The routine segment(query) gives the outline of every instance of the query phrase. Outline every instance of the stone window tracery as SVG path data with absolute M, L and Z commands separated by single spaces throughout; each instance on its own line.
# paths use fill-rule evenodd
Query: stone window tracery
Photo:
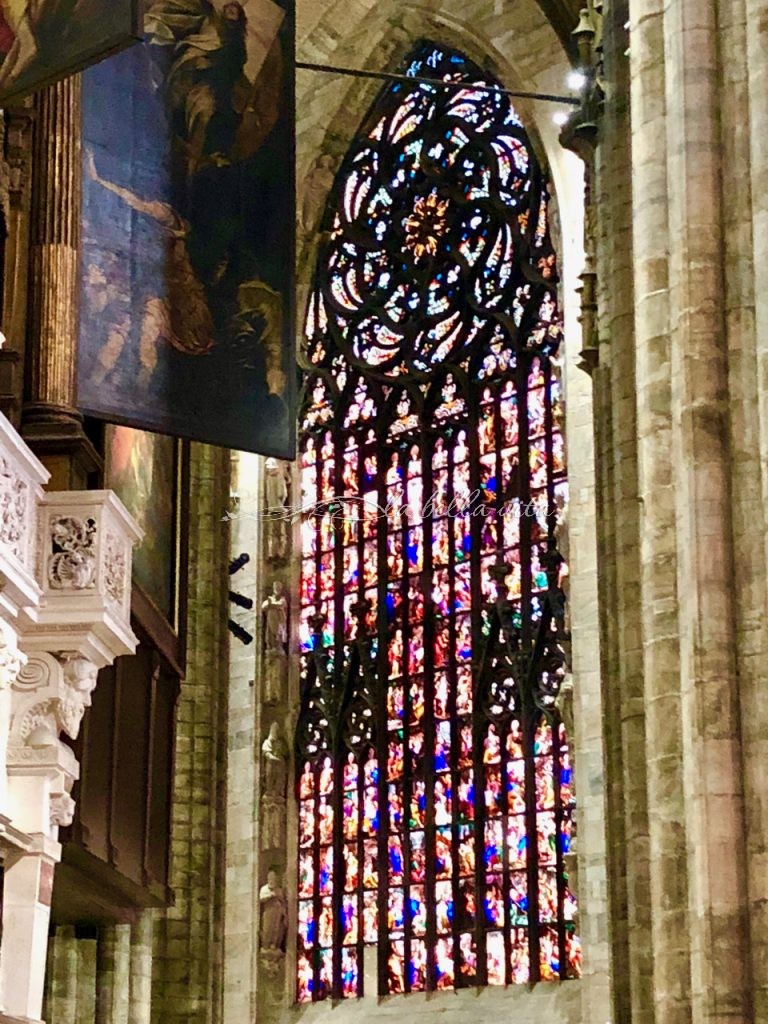
M 407 73 L 456 85 L 391 83 L 381 91 L 346 156 L 332 189 L 306 326 L 309 361 L 302 420 L 301 712 L 297 729 L 298 869 L 298 1000 L 361 996 L 366 946 L 375 947 L 379 994 L 572 978 L 580 973 L 580 947 L 566 868 L 574 811 L 568 738 L 555 703 L 567 667 L 562 579 L 567 569 L 556 547 L 557 511 L 567 502 L 561 387 L 555 359 L 562 335 L 556 258 L 548 229 L 548 181 L 510 100 L 487 75 L 460 53 L 426 41 L 407 59 Z

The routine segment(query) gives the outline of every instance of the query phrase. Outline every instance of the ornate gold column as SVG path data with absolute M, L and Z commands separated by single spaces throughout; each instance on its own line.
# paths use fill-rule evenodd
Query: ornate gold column
M 80 208 L 80 175 L 81 80 L 78 74 L 41 91 L 35 98 L 35 114 L 32 180 L 29 302 L 25 399 L 22 411 L 22 434 L 52 474 L 52 489 L 78 489 L 87 485 L 87 476 L 98 468 L 98 456 L 83 432 L 82 419 L 76 408 L 76 375 L 79 277 L 78 262 Z

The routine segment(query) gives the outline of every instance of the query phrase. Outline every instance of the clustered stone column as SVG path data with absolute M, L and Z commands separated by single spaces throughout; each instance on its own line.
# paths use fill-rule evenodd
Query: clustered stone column
M 603 674 L 605 690 L 615 1020 L 635 1024 L 754 1024 L 768 1013 L 768 973 L 764 955 L 768 899 L 765 786 L 757 780 L 766 755 L 765 656 L 767 445 L 765 333 L 755 329 L 766 292 L 758 284 L 764 275 L 765 203 L 768 62 L 762 49 L 748 47 L 758 31 L 757 9 L 739 2 L 630 0 L 606 6 L 606 100 L 597 153 L 600 366 L 594 375 L 599 486 Z
M 60 737 L 75 739 L 96 683 L 97 671 L 120 655 L 133 653 L 137 642 L 130 628 L 131 551 L 141 534 L 112 491 L 42 492 L 50 474 L 27 448 L 5 418 L 0 416 L 0 717 L 0 842 L 4 848 L 4 881 L 0 970 L 0 1008 L 13 1020 L 36 1022 L 41 1016 L 54 869 L 62 854 L 57 829 L 72 822 L 74 806 L 71 791 L 80 769 L 72 749 Z

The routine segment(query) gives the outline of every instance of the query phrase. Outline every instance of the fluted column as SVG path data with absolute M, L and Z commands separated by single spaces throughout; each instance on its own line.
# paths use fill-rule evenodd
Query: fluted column
M 35 98 L 35 130 L 33 152 L 28 333 L 25 401 L 22 410 L 22 434 L 52 472 L 52 489 L 76 489 L 86 485 L 88 473 L 98 466 L 97 455 L 83 434 L 82 419 L 76 408 L 76 379 L 79 283 L 78 259 L 80 216 L 80 184 L 81 79 L 77 74 L 41 91 Z

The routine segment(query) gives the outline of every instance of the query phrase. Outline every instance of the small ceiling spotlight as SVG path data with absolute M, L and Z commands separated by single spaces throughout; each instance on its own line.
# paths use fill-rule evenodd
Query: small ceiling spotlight
M 588 84 L 588 78 L 586 74 L 583 70 L 575 69 L 569 72 L 567 76 L 566 81 L 568 88 L 575 91 L 580 91 Z
M 567 112 L 563 111 L 557 111 L 552 115 L 552 120 L 556 126 L 561 127 L 565 125 L 568 120 L 569 116 Z

